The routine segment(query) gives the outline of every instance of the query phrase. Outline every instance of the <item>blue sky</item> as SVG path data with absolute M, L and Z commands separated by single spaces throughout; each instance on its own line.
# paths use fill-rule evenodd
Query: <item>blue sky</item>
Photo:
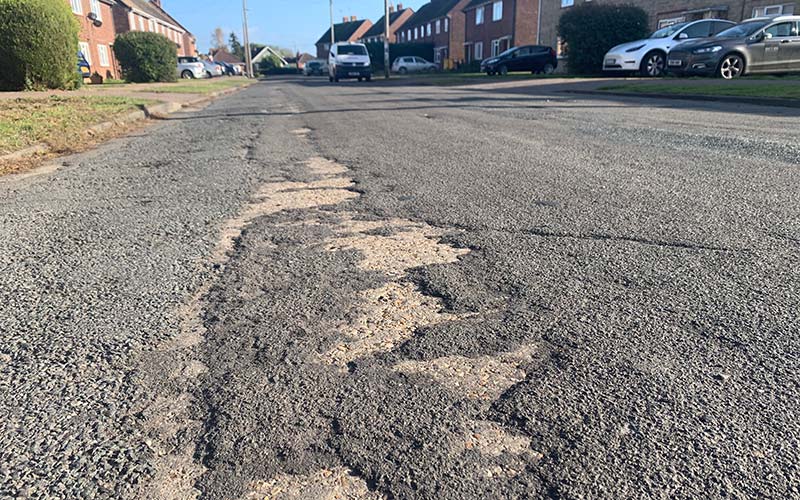
M 251 36 L 251 42 L 272 44 L 316 55 L 314 44 L 329 26 L 329 0 L 248 0 L 248 17 Z M 162 0 L 163 7 L 197 37 L 198 49 L 206 53 L 209 47 L 214 29 L 219 26 L 227 33 L 233 31 L 241 38 L 242 25 L 241 12 L 241 0 Z M 384 0 L 334 0 L 334 21 L 341 22 L 343 16 L 353 15 L 375 22 L 383 15 Z M 406 0 L 400 2 L 405 6 L 416 9 L 428 0 Z

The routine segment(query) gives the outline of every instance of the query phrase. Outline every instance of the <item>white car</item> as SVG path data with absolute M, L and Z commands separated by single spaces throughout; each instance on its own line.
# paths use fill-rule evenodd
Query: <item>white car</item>
M 687 40 L 712 37 L 718 33 L 735 25 L 732 21 L 716 19 L 704 19 L 696 21 L 676 24 L 657 30 L 649 38 L 635 41 L 616 46 L 605 55 L 603 63 L 603 71 L 610 72 L 639 72 L 642 76 L 651 77 L 663 76 L 666 68 L 666 55 L 672 47 Z
M 392 72 L 403 74 L 418 72 L 432 72 L 437 70 L 438 66 L 434 63 L 428 61 L 423 58 L 414 56 L 405 56 L 396 58 L 391 67 Z
M 177 72 L 180 78 L 185 79 L 199 79 L 207 77 L 205 66 L 199 59 L 195 57 L 182 56 L 178 58 Z
M 366 45 L 359 43 L 345 42 L 347 43 L 336 43 L 330 48 L 328 62 L 329 82 L 339 82 L 340 79 L 352 78 L 356 78 L 360 81 L 364 80 L 371 81 L 372 75 L 370 57 Z

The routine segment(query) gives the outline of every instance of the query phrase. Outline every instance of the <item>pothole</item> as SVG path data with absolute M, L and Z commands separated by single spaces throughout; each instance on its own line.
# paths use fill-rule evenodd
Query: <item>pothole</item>
M 461 394 L 470 399 L 490 402 L 495 400 L 510 387 L 524 380 L 527 375 L 519 366 L 533 361 L 536 350 L 533 346 L 525 346 L 513 352 L 500 354 L 495 356 L 484 356 L 473 358 L 458 356 L 448 356 L 425 361 L 403 361 L 396 364 L 394 370 L 409 375 L 424 375 L 455 393 Z
M 300 127 L 302 128 L 295 129 L 291 131 L 292 134 L 296 136 L 303 137 L 307 136 L 313 131 L 309 128 L 305 127 Z
M 244 496 L 241 500 L 386 500 L 384 496 L 377 492 L 370 491 L 365 481 L 347 468 L 339 467 L 332 469 L 325 469 L 306 475 L 294 475 L 282 474 L 269 481 L 261 481 L 251 484 L 251 491 Z

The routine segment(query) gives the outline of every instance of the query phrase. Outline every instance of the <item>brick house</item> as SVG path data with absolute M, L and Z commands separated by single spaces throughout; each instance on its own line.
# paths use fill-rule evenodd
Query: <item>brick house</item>
M 364 35 L 372 26 L 372 22 L 368 20 L 359 20 L 354 16 L 343 18 L 343 22 L 334 25 L 335 42 L 355 42 L 361 39 Z M 327 60 L 330 47 L 331 35 L 329 27 L 316 43 L 317 54 L 317 58 Z
M 119 78 L 119 69 L 114 57 L 112 48 L 116 34 L 113 18 L 113 0 L 69 0 L 72 11 L 80 23 L 79 42 L 79 48 L 89 63 L 93 73 L 97 73 L 104 78 Z
M 140 31 L 155 32 L 165 36 L 176 44 L 178 56 L 197 56 L 196 38 L 162 8 L 160 0 L 114 0 L 114 22 L 117 34 L 132 31 Z
M 514 46 L 536 44 L 538 25 L 538 0 L 471 0 L 464 9 L 465 19 L 464 61 L 468 63 L 496 55 Z
M 650 21 L 650 29 L 654 31 L 660 28 L 681 22 L 709 18 L 727 19 L 736 22 L 753 17 L 768 15 L 790 14 L 800 12 L 800 0 L 789 1 L 784 0 L 620 0 L 542 0 L 540 43 L 554 47 L 560 54 L 562 51 L 558 40 L 557 27 L 561 14 L 568 9 L 585 1 L 603 4 L 627 4 L 641 7 L 648 13 Z
M 465 16 L 463 10 L 471 0 L 431 0 L 410 17 L 398 34 L 398 43 L 423 43 L 434 44 L 434 61 L 447 70 L 464 62 Z
M 393 5 L 389 7 L 390 11 L 389 18 L 390 23 L 389 28 L 389 43 L 397 43 L 397 33 L 414 13 L 413 9 L 409 8 L 403 8 L 403 4 L 398 4 L 396 11 Z M 360 41 L 363 43 L 383 42 L 385 29 L 385 16 L 382 16 L 362 37 Z

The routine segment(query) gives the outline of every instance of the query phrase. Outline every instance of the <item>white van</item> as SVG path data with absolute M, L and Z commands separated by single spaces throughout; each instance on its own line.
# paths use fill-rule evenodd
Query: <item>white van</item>
M 371 63 L 368 51 L 365 44 L 345 42 L 346 43 L 337 43 L 332 46 L 329 53 L 328 65 L 329 77 L 330 82 L 337 82 L 341 79 L 352 78 L 356 78 L 360 81 L 364 80 L 371 81 Z

